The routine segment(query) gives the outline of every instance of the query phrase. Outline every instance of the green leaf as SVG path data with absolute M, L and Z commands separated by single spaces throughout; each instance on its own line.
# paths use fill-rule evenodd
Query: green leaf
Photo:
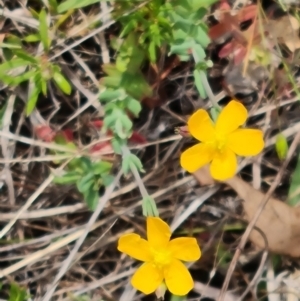
M 127 157 L 123 157 L 122 162 L 122 167 L 121 167 L 124 174 L 125 175 L 127 175 L 131 169 L 130 166 L 131 161 L 129 156 L 125 156 Z
M 44 50 L 46 52 L 48 52 L 50 47 L 50 41 L 48 32 L 47 15 L 45 8 L 44 10 L 43 8 L 39 14 L 39 32 L 42 44 L 43 44 Z
M 55 0 L 48 0 L 50 8 L 50 10 L 52 14 L 56 14 L 57 13 L 58 5 L 57 1 Z
M 138 117 L 139 114 L 142 108 L 141 104 L 140 103 L 140 102 L 133 98 L 129 97 L 125 99 L 125 105 L 128 110 L 132 113 L 134 114 L 134 116 Z
M 122 121 L 119 119 L 117 119 L 115 123 L 115 129 L 114 129 L 116 134 L 122 139 L 124 139 L 128 138 L 128 134 L 126 130 L 124 129 Z
M 156 52 L 157 48 L 156 50 L 156 44 L 152 41 L 151 40 L 149 46 L 148 50 L 151 63 L 152 62 L 156 62 L 156 56 L 157 58 Z
M 28 100 L 26 104 L 26 116 L 29 116 L 32 112 L 35 109 L 36 105 L 39 95 L 42 91 L 41 90 L 41 86 L 37 83 L 39 82 L 34 82 L 32 91 L 31 92 L 29 96 Z
M 3 125 L 3 118 L 7 108 L 8 102 L 9 101 L 5 101 L 3 105 L 0 110 L 0 129 L 2 129 Z
M 181 53 L 188 53 L 188 52 L 194 45 L 194 41 L 192 40 L 187 40 L 189 41 L 184 41 L 184 42 L 179 44 L 175 44 L 171 45 L 170 52 L 171 53 L 176 53 L 174 54 Z
M 108 186 L 112 184 L 114 180 L 114 176 L 109 174 L 104 174 L 100 177 L 102 178 L 103 185 L 107 187 Z
M 115 137 L 111 140 L 111 144 L 115 153 L 121 155 L 122 151 L 122 146 L 126 144 L 126 142 L 123 142 L 125 141 L 117 137 Z
M 58 5 L 57 9 L 58 13 L 63 13 L 71 9 L 75 9 L 84 7 L 95 3 L 99 3 L 101 1 L 99 0 L 67 0 Z
M 5 40 L 6 43 L 12 44 L 18 46 L 22 46 L 22 39 L 21 41 L 20 37 L 17 36 L 12 34 L 8 34 L 6 39 Z
M 47 80 L 46 80 L 43 78 L 41 78 L 41 90 L 44 96 L 48 95 L 47 94 Z
M 81 175 L 74 171 L 72 171 L 64 174 L 63 176 L 57 177 L 54 178 L 53 183 L 64 185 L 71 184 L 76 184 L 76 182 L 80 179 Z
M 123 157 L 122 162 L 122 169 L 124 173 L 124 174 L 128 174 L 129 172 L 132 168 L 136 168 L 138 171 L 143 172 L 144 172 L 142 163 L 141 162 L 139 158 L 135 155 L 131 153 Z
M 70 95 L 72 90 L 70 83 L 69 83 L 63 75 L 59 72 L 54 72 L 53 79 L 56 84 L 60 89 L 63 92 L 68 95 Z
M 30 70 L 27 72 L 25 72 L 19 75 L 15 76 L 11 76 L 3 74 L 0 74 L 0 81 L 8 85 L 14 86 L 19 84 L 32 78 L 36 75 L 36 70 Z
M 99 195 L 98 191 L 92 190 L 94 189 L 89 189 L 83 193 L 85 201 L 89 209 L 93 211 L 97 208 L 97 205 L 99 201 Z
M 287 204 L 291 206 L 295 206 L 299 204 L 300 202 L 300 154 L 298 154 L 298 158 L 296 167 L 292 175 L 291 182 L 289 189 L 288 196 Z
M 39 34 L 31 34 L 27 35 L 24 39 L 24 41 L 29 42 L 29 43 L 32 42 L 36 42 L 40 41 L 41 38 Z
M 280 160 L 284 160 L 286 158 L 288 150 L 288 145 L 286 137 L 282 134 L 281 133 L 277 135 L 276 140 L 275 146 L 277 154 Z
M 153 198 L 149 196 L 142 198 L 142 202 L 143 214 L 145 216 L 151 216 L 158 217 L 159 215 L 158 208 L 157 210 L 156 204 Z
M 97 162 L 93 164 L 93 173 L 96 175 L 100 175 L 104 173 L 106 173 L 110 171 L 112 167 L 112 164 L 110 162 L 102 161 L 101 162 Z
M 151 96 L 153 92 L 152 93 L 152 89 L 147 82 L 141 72 L 136 72 L 133 74 L 129 72 L 125 72 L 122 76 L 121 81 L 118 85 L 124 88 L 127 93 L 131 96 L 136 99 L 140 99 L 146 96 Z
M 20 287 L 16 284 L 15 283 L 11 283 L 10 288 L 9 297 L 8 301 L 26 301 L 27 297 L 27 294 L 26 289 L 24 289 Z
M 210 42 L 210 38 L 209 38 L 207 30 L 206 30 L 200 25 L 199 27 L 199 25 L 196 27 L 197 29 L 194 36 L 195 40 L 203 47 L 206 48 Z
M 23 48 L 19 45 L 16 45 L 8 43 L 2 42 L 1 44 L 0 42 L 0 47 L 2 48 L 6 48 L 11 50 L 15 49 L 19 49 Z
M 213 4 L 219 0 L 200 0 L 202 1 L 196 0 L 189 0 L 189 2 L 191 6 L 194 9 L 192 10 L 197 10 L 198 8 L 205 7 L 209 7 Z
M 86 157 L 81 157 L 80 160 L 82 169 L 86 172 L 88 172 L 92 171 L 93 165 L 90 159 Z
M 12 70 L 13 69 L 21 67 L 26 67 L 30 65 L 32 63 L 27 60 L 25 60 L 20 58 L 16 58 L 9 61 L 5 62 L 0 65 L 0 74 L 3 73 L 5 73 Z
M 77 181 L 77 187 L 79 191 L 79 192 L 83 193 L 91 189 L 94 185 L 94 183 L 95 181 L 93 172 L 90 172 L 82 177 L 82 178 Z
M 109 102 L 114 101 L 119 99 L 123 99 L 127 96 L 125 90 L 120 88 L 121 89 L 107 89 L 102 92 L 99 96 L 100 101 L 105 102 Z

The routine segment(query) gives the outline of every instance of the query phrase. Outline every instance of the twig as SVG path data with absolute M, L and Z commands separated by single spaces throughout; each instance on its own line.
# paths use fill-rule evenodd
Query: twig
M 263 273 L 263 268 L 264 270 L 265 263 L 268 257 L 268 252 L 266 249 L 263 253 L 260 263 L 260 264 L 254 276 L 246 289 L 243 293 L 242 296 L 236 301 L 241 301 L 245 300 L 245 296 L 247 295 L 251 288 L 253 288 L 259 279 L 262 273 Z
M 55 278 L 50 288 L 46 293 L 42 300 L 43 301 L 47 301 L 51 300 L 59 281 L 64 275 L 67 271 L 71 265 L 73 260 L 86 237 L 92 227 L 96 221 L 99 215 L 102 211 L 104 207 L 109 200 L 112 193 L 122 174 L 121 170 L 115 178 L 113 183 L 106 189 L 104 196 L 100 198 L 98 205 L 87 224 L 83 233 L 76 243 L 70 254 L 64 262 L 61 268 Z
M 28 255 L 22 260 L 2 270 L 0 270 L 0 279 L 5 277 L 24 267 L 32 264 L 36 262 L 41 260 L 44 256 L 49 255 L 49 254 L 66 246 L 70 243 L 79 238 L 83 235 L 85 229 L 80 229 L 75 232 L 68 235 L 56 241 L 45 248 Z M 93 230 L 103 225 L 103 221 L 99 221 L 97 224 L 93 225 L 93 227 L 89 230 Z
M 255 215 L 247 227 L 245 232 L 242 237 L 232 260 L 228 269 L 221 292 L 220 297 L 219 295 L 218 301 L 222 301 L 224 297 L 228 287 L 231 277 L 233 273 L 239 257 L 241 253 L 254 226 L 267 203 L 269 199 L 277 187 L 280 182 L 284 172 L 294 153 L 300 140 L 300 132 L 298 132 L 295 137 L 292 143 L 288 152 L 286 160 L 283 163 L 272 184 L 262 200 L 260 205 Z

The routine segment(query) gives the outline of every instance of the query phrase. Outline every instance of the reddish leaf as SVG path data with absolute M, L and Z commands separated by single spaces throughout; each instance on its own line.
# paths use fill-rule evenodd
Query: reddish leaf
M 90 122 L 90 126 L 93 126 L 98 129 L 101 129 L 103 125 L 103 121 L 99 119 L 98 120 L 94 120 Z
M 137 144 L 143 144 L 147 143 L 147 142 L 146 138 L 137 132 L 134 131 L 132 134 L 132 135 L 129 139 L 129 141 Z
M 210 38 L 213 40 L 219 39 L 220 38 L 227 34 L 229 34 L 235 29 L 239 30 L 239 24 L 238 20 L 236 16 L 232 16 L 229 12 L 226 12 L 222 14 L 222 18 L 220 19 L 220 23 L 215 25 L 210 28 L 208 33 Z
M 247 52 L 247 50 L 245 46 L 239 44 L 235 41 L 233 41 L 223 46 L 219 52 L 219 56 L 220 58 L 224 58 L 230 56 L 230 54 L 233 58 L 235 66 L 236 65 L 237 65 L 243 61 Z
M 74 141 L 73 131 L 70 129 L 66 129 L 62 131 L 62 133 L 64 137 L 66 140 L 66 141 L 70 142 Z
M 38 139 L 40 139 L 46 142 L 53 142 L 54 138 L 56 134 L 56 132 L 52 130 L 50 126 L 46 125 L 40 125 L 35 127 L 34 131 Z
M 111 143 L 108 141 L 103 141 L 105 142 L 100 142 L 96 144 L 91 147 L 90 152 L 91 154 L 95 154 L 99 155 L 103 154 L 114 153 Z

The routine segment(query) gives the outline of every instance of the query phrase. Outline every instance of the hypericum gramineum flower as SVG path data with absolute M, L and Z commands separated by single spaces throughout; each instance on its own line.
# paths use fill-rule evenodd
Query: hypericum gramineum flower
M 136 259 L 144 262 L 136 271 L 131 280 L 132 286 L 145 294 L 153 293 L 164 281 L 167 287 L 172 294 L 180 296 L 185 295 L 193 288 L 193 280 L 187 268 L 181 261 L 195 261 L 199 259 L 202 254 L 195 238 L 187 237 L 176 238 L 170 241 L 171 233 L 170 227 L 162 220 L 156 217 L 147 217 L 147 241 L 134 233 L 122 235 L 118 242 L 118 250 Z
M 220 113 L 215 124 L 214 124 L 206 111 L 201 108 L 193 114 L 188 121 L 188 130 L 193 137 L 202 142 L 188 149 L 181 154 L 180 163 L 184 169 L 191 173 L 210 163 L 210 172 L 213 178 L 217 180 L 225 180 L 233 177 L 237 169 L 237 160 L 236 155 L 241 156 L 254 156 L 260 153 L 264 149 L 263 132 L 257 129 L 244 129 L 239 127 L 245 123 L 248 116 L 246 108 L 239 102 L 232 100 Z

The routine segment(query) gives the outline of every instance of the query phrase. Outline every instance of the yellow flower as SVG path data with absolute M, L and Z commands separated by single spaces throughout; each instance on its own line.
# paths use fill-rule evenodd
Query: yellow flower
M 153 293 L 165 280 L 166 285 L 170 292 L 178 296 L 186 295 L 193 287 L 193 280 L 187 268 L 181 261 L 195 261 L 199 259 L 202 254 L 195 238 L 183 237 L 170 240 L 171 234 L 170 227 L 163 221 L 159 218 L 155 217 L 147 217 L 147 241 L 138 235 L 133 233 L 123 235 L 118 242 L 118 250 L 136 259 L 144 262 L 136 271 L 131 280 L 132 286 L 145 294 Z
M 213 178 L 217 180 L 225 180 L 232 177 L 236 173 L 237 167 L 237 160 L 236 155 L 241 156 L 254 156 L 260 153 L 264 147 L 263 134 L 261 130 L 253 129 L 243 129 L 239 127 L 245 123 L 248 116 L 246 108 L 241 103 L 232 100 L 221 112 L 217 119 L 216 123 L 214 124 L 205 110 L 201 109 L 195 112 L 188 121 L 188 128 L 191 135 L 198 140 L 202 142 L 188 149 L 181 154 L 180 163 L 184 169 L 191 173 L 210 163 L 210 172 Z

